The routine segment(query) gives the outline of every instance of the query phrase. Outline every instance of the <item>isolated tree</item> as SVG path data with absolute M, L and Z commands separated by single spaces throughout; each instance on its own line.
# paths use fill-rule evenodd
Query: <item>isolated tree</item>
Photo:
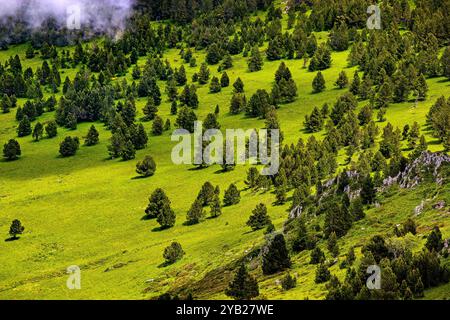
M 57 136 L 57 125 L 55 121 L 49 121 L 45 127 L 45 131 L 47 135 L 48 138 L 52 138 L 56 136 Z
M 281 279 L 281 283 L 282 289 L 286 291 L 296 287 L 297 281 L 296 277 L 295 276 L 291 276 L 290 273 L 288 273 Z
M 259 290 L 257 280 L 248 273 L 247 269 L 243 263 L 242 263 L 236 273 L 233 279 L 229 284 L 228 288 L 225 290 L 225 294 L 230 297 L 234 298 L 236 300 L 249 300 L 258 296 L 259 294 Z
M 21 153 L 21 151 L 20 144 L 14 139 L 10 139 L 4 146 L 3 151 L 3 155 L 6 160 L 11 161 L 16 160 L 20 157 Z
M 262 250 L 262 269 L 264 274 L 268 275 L 290 268 L 291 262 L 284 237 L 282 234 L 276 234 L 273 238 L 268 240 L 268 241 Z
M 218 78 L 215 75 L 211 80 L 209 90 L 210 88 L 210 93 L 217 93 L 221 91 L 222 87 L 220 83 Z
M 160 208 L 160 211 L 157 216 L 157 221 L 160 225 L 162 229 L 172 228 L 175 224 L 176 216 L 174 210 L 171 209 L 170 204 L 168 201 L 164 201 L 162 208 Z
M 179 260 L 183 257 L 185 253 L 182 248 L 181 244 L 177 242 L 172 242 L 169 246 L 164 249 L 163 258 L 165 259 L 167 264 L 172 264 Z
M 202 200 L 196 199 L 187 213 L 186 222 L 188 225 L 192 225 L 197 224 L 200 222 L 204 215 L 203 207 L 201 201 Z
M 68 136 L 61 142 L 59 151 L 62 157 L 65 157 L 74 156 L 79 147 L 79 141 L 78 137 L 72 137 Z
M 197 197 L 197 198 L 200 202 L 203 208 L 204 207 L 209 205 L 213 202 L 215 194 L 215 190 L 212 184 L 208 181 L 202 185 L 202 186 Z
M 319 71 L 314 79 L 312 83 L 313 91 L 313 93 L 319 93 L 326 89 L 325 83 L 325 80 L 321 72 Z
M 207 83 L 208 83 L 210 76 L 210 71 L 206 64 L 204 63 L 203 63 L 200 68 L 200 70 L 198 74 L 198 80 L 199 84 L 203 85 Z
M 236 186 L 236 185 L 232 183 L 225 192 L 223 202 L 225 206 L 229 206 L 237 204 L 240 202 L 240 192 Z
M 155 173 L 156 169 L 156 164 L 154 160 L 150 155 L 146 155 L 143 160 L 138 162 L 136 165 L 136 172 L 140 175 L 144 177 L 148 177 L 153 175 Z
M 182 86 L 186 84 L 187 80 L 186 72 L 184 67 L 183 65 L 179 68 L 181 69 L 176 70 L 174 74 L 174 77 L 178 86 Z
M 152 134 L 156 136 L 162 135 L 162 134 L 164 130 L 163 125 L 163 121 L 161 117 L 157 116 L 156 116 L 153 121 L 152 126 Z
M 165 193 L 162 188 L 158 188 L 154 190 L 149 199 L 149 203 L 145 211 L 145 214 L 146 212 L 148 218 L 156 218 L 162 211 L 163 207 L 166 203 L 170 205 L 170 201 L 166 194 Z
M 228 87 L 230 83 L 230 80 L 228 74 L 225 72 L 221 75 L 220 84 L 222 88 L 227 87 Z
M 20 220 L 16 219 L 12 221 L 12 223 L 10 227 L 9 234 L 13 239 L 17 239 L 17 235 L 22 234 L 25 228 L 22 225 Z
M 335 83 L 335 86 L 339 88 L 339 89 L 343 89 L 347 87 L 349 83 L 349 81 L 347 75 L 345 71 L 341 71 L 339 74 L 338 78 Z
M 94 125 L 92 125 L 89 130 L 87 135 L 85 138 L 85 145 L 87 146 L 91 146 L 95 145 L 99 143 L 99 134 Z
M 269 216 L 267 213 L 267 209 L 265 205 L 261 203 L 256 206 L 256 207 L 252 212 L 252 214 L 246 224 L 254 231 L 261 229 L 268 225 L 271 221 Z
M 250 71 L 251 72 L 261 71 L 263 64 L 263 60 L 260 53 L 259 48 L 256 46 L 255 45 L 252 49 L 250 57 L 248 61 L 248 67 Z
M 24 115 L 18 126 L 17 131 L 19 137 L 22 137 L 30 135 L 32 132 L 31 125 L 29 119 L 27 115 Z

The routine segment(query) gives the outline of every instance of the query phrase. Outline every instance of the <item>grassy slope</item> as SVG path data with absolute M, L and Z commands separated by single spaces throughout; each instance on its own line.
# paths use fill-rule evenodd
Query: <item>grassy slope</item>
M 150 153 L 159 165 L 155 176 L 149 179 L 135 179 L 134 165 L 136 161 L 124 162 L 107 160 L 106 148 L 110 134 L 99 125 L 101 143 L 93 147 L 81 147 L 75 158 L 63 159 L 58 157 L 58 145 L 65 135 L 85 136 L 90 124 L 81 124 L 75 132 L 60 129 L 57 138 L 36 143 L 29 137 L 19 139 L 24 156 L 17 162 L 0 162 L 0 233 L 6 238 L 11 219 L 19 218 L 26 227 L 25 233 L 18 242 L 0 242 L 0 298 L 87 299 L 136 299 L 150 297 L 189 281 L 199 280 L 209 271 L 239 256 L 263 240 L 262 232 L 250 232 L 244 224 L 256 203 L 263 202 L 269 206 L 269 213 L 277 228 L 281 227 L 286 215 L 287 206 L 279 207 L 270 206 L 275 197 L 271 194 L 255 194 L 245 191 L 240 205 L 224 209 L 222 217 L 194 226 L 183 226 L 186 212 L 202 184 L 208 180 L 220 186 L 222 191 L 232 182 L 236 182 L 240 188 L 244 188 L 243 179 L 247 167 L 238 167 L 235 171 L 225 174 L 217 173 L 219 167 L 215 166 L 199 171 L 191 171 L 191 167 L 171 165 L 170 154 L 172 145 L 169 134 L 150 138 L 148 149 L 137 152 L 137 160 Z M 301 136 L 308 137 L 301 131 L 304 115 L 310 113 L 314 106 L 333 102 L 343 91 L 334 89 L 332 84 L 341 70 L 345 69 L 350 78 L 354 71 L 346 67 L 347 52 L 333 53 L 333 67 L 323 72 L 327 85 L 327 91 L 316 95 L 311 94 L 311 83 L 315 74 L 302 68 L 303 61 L 287 61 L 299 89 L 299 97 L 294 103 L 282 106 L 278 113 L 287 144 L 295 141 Z M 367 219 L 360 223 L 346 236 L 342 251 L 350 244 L 361 244 L 372 232 L 381 232 L 412 214 L 412 210 L 420 201 L 422 194 L 418 191 L 394 196 L 384 207 L 370 211 Z M 307 252 L 294 257 L 294 269 L 299 275 L 299 287 L 287 293 L 281 293 L 272 279 L 262 279 L 261 288 L 262 295 L 269 298 L 323 298 L 323 286 L 313 285 L 314 268 L 307 265 L 309 258 Z M 208 93 L 208 85 L 198 89 L 200 104 L 197 114 L 201 120 L 219 104 L 221 108 L 219 120 L 223 128 L 250 128 L 263 126 L 262 121 L 227 114 L 231 87 L 213 95 Z M 429 99 L 413 109 L 410 103 L 392 105 L 387 112 L 388 119 L 397 127 L 417 120 L 422 125 L 428 109 L 438 96 L 450 94 L 449 83 L 438 77 L 429 81 Z M 158 186 L 167 191 L 177 215 L 177 222 L 174 228 L 161 232 L 152 231 L 157 225 L 156 221 L 141 221 L 148 196 Z M 266 62 L 262 71 L 255 73 L 247 72 L 246 59 L 234 56 L 234 67 L 228 71 L 232 84 L 239 75 L 246 85 L 247 99 L 259 88 L 270 89 L 279 62 Z M 169 267 L 161 268 L 163 248 L 174 240 L 180 241 L 186 253 L 183 260 Z M 82 290 L 67 290 L 65 268 L 74 263 L 82 268 Z M 15 136 L 14 112 L 0 116 L 0 144 Z M 18 46 L 0 54 L 0 60 L 4 61 L 12 54 L 24 54 L 24 46 Z M 165 55 L 175 67 L 181 63 L 177 50 L 171 50 Z M 169 115 L 170 104 L 165 101 L 158 112 L 165 120 L 168 116 L 175 123 L 175 117 Z M 431 226 L 437 218 L 437 212 L 421 216 L 423 226 Z M 430 297 L 442 297 L 450 291 L 440 287 L 430 293 Z M 23 59 L 25 66 L 35 68 L 41 64 L 38 57 L 30 61 Z M 204 298 L 224 298 L 222 293 L 205 291 Z M 428 135 L 433 151 L 442 149 Z M 53 114 L 45 114 L 39 121 L 52 120 Z M 62 74 L 72 77 L 76 71 L 71 69 Z M 197 53 L 197 61 L 204 61 L 204 53 Z M 187 68 L 189 78 L 198 68 Z M 445 224 L 443 235 L 449 237 L 450 231 Z M 143 98 L 137 103 L 140 108 L 146 103 Z M 151 123 L 145 123 L 146 129 L 150 129 Z M 211 67 L 211 72 L 216 73 L 215 67 Z M 145 58 L 138 63 L 145 64 Z M 413 242 L 421 241 L 419 236 Z

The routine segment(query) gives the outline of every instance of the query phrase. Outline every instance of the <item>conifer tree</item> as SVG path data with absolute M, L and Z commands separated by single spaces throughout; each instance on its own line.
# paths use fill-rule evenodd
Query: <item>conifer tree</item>
M 312 83 L 313 91 L 313 93 L 318 93 L 322 92 L 326 88 L 325 84 L 325 80 L 321 72 L 319 71 L 314 79 Z
M 157 216 L 157 222 L 161 225 L 161 229 L 165 229 L 173 227 L 175 224 L 176 217 L 175 212 L 171 209 L 170 204 L 168 201 L 164 201 L 164 202 L 160 211 L 158 215 Z
M 181 244 L 177 242 L 172 242 L 170 246 L 166 247 L 164 250 L 163 257 L 165 260 L 167 264 L 172 264 L 179 260 L 183 257 L 185 253 L 182 248 Z
M 234 83 L 233 85 L 234 91 L 234 93 L 244 93 L 244 84 L 240 77 L 238 77 Z
M 210 205 L 210 214 L 213 218 L 217 217 L 222 214 L 221 207 L 220 199 L 218 194 L 215 194 L 212 201 Z
M 327 246 L 328 251 L 332 254 L 333 257 L 337 257 L 339 254 L 339 247 L 337 242 L 337 238 L 335 232 L 332 232 L 329 237 L 328 239 Z
M 10 139 L 4 146 L 3 151 L 3 155 L 6 160 L 11 161 L 16 160 L 20 157 L 21 153 L 21 150 L 20 145 L 16 140 L 12 139 Z
M 263 274 L 268 275 L 290 268 L 291 262 L 287 248 L 285 239 L 282 234 L 276 234 L 273 238 L 268 240 L 266 244 L 262 249 L 262 265 Z
M 88 146 L 92 146 L 98 144 L 99 140 L 99 134 L 94 125 L 92 125 L 89 130 L 87 135 L 85 138 L 85 145 Z
M 239 267 L 239 268 L 235 275 L 233 280 L 229 284 L 228 288 L 225 290 L 225 294 L 230 297 L 234 298 L 236 300 L 249 300 L 258 296 L 259 294 L 259 290 L 257 280 L 248 273 L 247 269 L 243 263 Z
M 156 164 L 154 160 L 150 155 L 146 155 L 143 160 L 138 162 L 136 165 L 136 172 L 143 177 L 148 177 L 154 175 L 154 174 L 156 170 Z
M 218 78 L 215 75 L 211 80 L 210 84 L 210 88 L 209 88 L 211 93 L 217 93 L 221 91 L 222 87 L 220 83 Z
M 265 205 L 261 203 L 256 206 L 256 207 L 252 212 L 252 214 L 246 224 L 254 231 L 261 229 L 268 225 L 271 221 L 269 216 L 267 213 L 267 209 Z
M 149 198 L 149 203 L 145 211 L 145 214 L 146 212 L 148 218 L 152 219 L 157 217 L 162 211 L 162 209 L 165 203 L 168 203 L 170 206 L 170 201 L 166 194 L 165 193 L 161 188 L 156 188 L 153 192 Z
M 229 206 L 237 204 L 240 202 L 240 192 L 237 188 L 235 184 L 232 183 L 225 192 L 223 202 L 225 206 Z
M 317 268 L 316 270 L 315 281 L 316 284 L 324 283 L 330 280 L 331 276 L 331 274 L 327 267 L 324 263 L 321 263 Z
M 22 137 L 30 135 L 32 132 L 31 125 L 29 119 L 27 115 L 24 115 L 18 126 L 17 130 L 19 138 L 20 137 Z
M 204 214 L 202 203 L 200 199 L 196 199 L 189 210 L 187 214 L 186 221 L 187 224 L 190 225 L 198 224 L 201 220 L 203 218 Z
M 221 76 L 220 83 L 220 84 L 222 88 L 227 87 L 229 86 L 230 82 L 230 80 L 227 73 L 225 72 L 223 72 Z
M 163 125 L 163 121 L 161 117 L 157 116 L 156 116 L 153 121 L 152 126 L 152 134 L 156 136 L 162 135 L 162 134 L 164 130 Z
M 335 86 L 339 88 L 339 89 L 343 89 L 347 87 L 349 82 L 345 71 L 341 71 L 339 74 L 338 78 L 335 83 Z
M 250 72 L 254 72 L 262 70 L 263 62 L 261 55 L 257 46 L 254 46 L 252 49 L 250 59 L 249 57 L 248 63 L 248 67 L 250 71 Z
M 10 225 L 9 235 L 13 238 L 11 239 L 16 239 L 18 238 L 17 235 L 22 234 L 24 230 L 25 229 L 20 220 L 16 219 L 14 221 L 13 219 L 11 226 Z
M 324 262 L 325 260 L 325 255 L 322 250 L 318 247 L 316 247 L 311 251 L 310 258 L 310 264 L 319 264 Z

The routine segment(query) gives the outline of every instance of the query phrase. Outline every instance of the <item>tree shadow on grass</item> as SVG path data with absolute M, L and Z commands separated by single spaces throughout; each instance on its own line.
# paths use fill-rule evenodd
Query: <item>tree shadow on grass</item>
M 172 263 L 173 265 L 173 263 L 166 261 L 162 263 L 157 266 L 159 268 L 164 268 L 170 266 Z
M 20 237 L 12 237 L 8 238 L 3 241 L 8 242 L 16 241 L 20 239 Z

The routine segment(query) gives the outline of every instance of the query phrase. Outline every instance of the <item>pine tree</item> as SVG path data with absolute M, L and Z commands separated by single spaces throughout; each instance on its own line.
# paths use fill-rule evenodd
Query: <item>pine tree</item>
M 4 146 L 3 151 L 3 157 L 9 161 L 17 160 L 20 156 L 21 155 L 21 151 L 20 144 L 15 140 L 14 139 L 10 139 Z
M 221 207 L 220 199 L 218 194 L 215 194 L 212 201 L 210 205 L 210 214 L 213 218 L 217 217 L 222 214 Z
M 297 280 L 296 277 L 290 275 L 290 273 L 287 273 L 286 276 L 281 279 L 281 283 L 282 289 L 286 291 L 296 287 Z
M 164 250 L 163 257 L 165 260 L 167 264 L 172 264 L 179 260 L 183 257 L 185 253 L 182 248 L 181 244 L 177 242 L 172 242 L 170 246 L 166 247 Z
M 228 288 L 225 290 L 225 294 L 230 297 L 234 298 L 236 300 L 249 300 L 258 296 L 259 294 L 259 290 L 257 280 L 248 273 L 247 269 L 243 263 L 239 267 L 239 268 L 235 275 L 233 280 L 229 284 Z
M 184 107 L 178 112 L 178 116 L 176 120 L 176 124 L 178 128 L 181 128 L 187 130 L 192 133 L 194 132 L 194 122 L 197 121 L 197 117 L 194 112 L 194 111 L 186 107 Z
M 269 216 L 267 213 L 267 209 L 265 205 L 261 203 L 256 206 L 256 207 L 252 212 L 252 214 L 246 224 L 254 231 L 261 229 L 268 225 L 271 221 Z
M 150 155 L 146 155 L 143 160 L 138 162 L 136 165 L 136 172 L 143 177 L 148 177 L 154 175 L 154 174 L 156 170 L 156 164 L 154 160 Z
M 443 76 L 444 76 L 450 79 L 450 46 L 447 46 L 445 49 L 440 61 L 441 67 L 443 72 Z
M 206 117 L 203 123 L 203 130 L 206 131 L 210 129 L 220 129 L 220 125 L 217 119 L 217 118 L 216 114 L 212 113 L 209 113 Z
M 221 53 L 219 46 L 215 43 L 214 43 L 210 45 L 207 51 L 206 60 L 207 63 L 211 65 L 214 65 L 218 63 L 221 59 L 222 54 Z
M 162 212 L 162 209 L 165 203 L 169 204 L 170 206 L 170 201 L 166 194 L 165 193 L 161 188 L 156 188 L 149 198 L 149 203 L 145 211 L 145 212 L 150 219 L 155 218 Z
M 430 251 L 440 252 L 443 247 L 442 233 L 441 232 L 438 226 L 435 226 L 430 234 L 428 235 L 425 247 Z
M 269 275 L 290 268 L 291 262 L 287 248 L 285 239 L 282 234 L 276 234 L 273 238 L 268 240 L 266 244 L 262 249 L 262 270 L 264 275 Z
M 339 247 L 337 242 L 337 238 L 335 232 L 332 232 L 329 237 L 328 240 L 327 247 L 328 251 L 332 254 L 333 257 L 337 257 L 339 254 Z
M 161 225 L 161 229 L 165 229 L 173 227 L 175 224 L 176 217 L 175 212 L 171 209 L 170 204 L 168 201 L 164 201 L 163 205 L 160 211 L 157 216 L 157 222 Z
M 319 71 L 314 79 L 312 83 L 313 91 L 313 93 L 319 93 L 325 90 L 326 86 L 325 85 L 325 80 L 321 72 Z
M 263 62 L 261 55 L 257 46 L 254 46 L 252 49 L 250 59 L 249 57 L 248 63 L 248 67 L 250 71 L 250 72 L 254 72 L 262 70 Z
M 372 177 L 368 174 L 364 179 L 362 183 L 362 188 L 360 194 L 362 202 L 362 204 L 372 204 L 375 202 L 376 198 L 376 192 Z
M 79 147 L 79 141 L 78 137 L 72 137 L 68 136 L 61 142 L 59 151 L 62 157 L 65 157 L 74 156 Z
M 246 100 L 245 95 L 238 93 L 234 93 L 236 94 L 233 94 L 230 104 L 230 113 L 234 115 L 238 114 L 246 108 Z
M 244 93 L 244 84 L 240 77 L 238 77 L 234 83 L 233 85 L 234 91 L 234 93 Z
M 198 80 L 199 84 L 203 85 L 207 83 L 208 83 L 210 77 L 210 73 L 209 69 L 205 63 L 203 63 L 200 68 L 200 70 L 198 74 Z
M 229 206 L 237 204 L 240 202 L 240 192 L 237 188 L 235 184 L 232 183 L 225 192 L 223 201 L 225 206 Z
M 221 75 L 220 84 L 222 88 L 227 87 L 229 86 L 230 80 L 227 73 L 225 72 Z
M 131 160 L 135 158 L 136 150 L 131 140 L 126 140 L 121 150 L 120 149 L 120 154 L 119 154 L 123 161 L 126 161 Z
M 144 121 L 149 121 L 154 120 L 155 117 L 158 111 L 158 109 L 154 102 L 152 97 L 149 97 L 146 104 L 143 109 L 144 117 Z
M 161 135 L 163 135 L 162 134 L 164 130 L 163 125 L 163 121 L 161 117 L 157 116 L 156 116 L 152 124 L 152 134 L 156 136 Z
M 325 260 L 325 255 L 322 250 L 318 247 L 316 247 L 311 251 L 310 258 L 310 264 L 319 264 L 324 262 Z
M 317 268 L 316 270 L 315 281 L 316 284 L 324 283 L 330 280 L 331 276 L 331 274 L 327 267 L 324 263 L 321 263 Z
M 179 70 L 176 70 L 174 75 L 175 81 L 176 79 L 176 84 L 179 86 L 183 86 L 186 84 L 187 80 L 186 72 L 184 66 L 182 65 Z
M 11 239 L 16 239 L 18 238 L 17 235 L 22 234 L 23 234 L 24 229 L 25 229 L 20 220 L 16 219 L 14 221 L 13 219 L 11 226 L 10 225 L 9 235 L 13 238 Z
M 42 137 L 43 135 L 44 129 L 43 125 L 39 122 L 37 122 L 33 130 L 32 137 L 33 137 L 35 141 L 39 141 Z
M 85 145 L 88 146 L 93 146 L 99 143 L 99 134 L 94 125 L 92 125 L 89 130 L 87 135 L 85 138 Z
M 355 71 L 353 80 L 350 87 L 350 92 L 355 96 L 359 95 L 359 93 L 361 82 L 359 75 L 357 71 Z
M 259 173 L 258 169 L 254 168 L 256 167 L 252 167 L 248 170 L 247 175 L 247 177 L 245 181 L 245 184 L 250 188 L 255 188 L 257 185 L 257 181 L 260 174 Z
M 215 76 L 211 79 L 210 86 L 210 93 L 217 93 L 221 91 L 222 87 L 220 83 L 218 78 Z
M 170 111 L 171 115 L 176 115 L 178 110 L 176 109 L 178 109 L 177 102 L 175 101 L 173 101 L 171 105 L 171 107 Z
M 339 89 L 343 89 L 347 87 L 349 83 L 349 81 L 345 71 L 341 71 L 339 74 L 338 78 L 335 83 L 335 86 L 339 88 Z
M 204 214 L 202 203 L 200 199 L 196 199 L 189 210 L 187 214 L 186 221 L 187 224 L 190 225 L 198 224 L 201 220 L 203 218 Z
M 414 94 L 420 102 L 426 100 L 428 91 L 428 86 L 424 75 L 421 73 L 417 78 L 417 79 L 414 85 Z

